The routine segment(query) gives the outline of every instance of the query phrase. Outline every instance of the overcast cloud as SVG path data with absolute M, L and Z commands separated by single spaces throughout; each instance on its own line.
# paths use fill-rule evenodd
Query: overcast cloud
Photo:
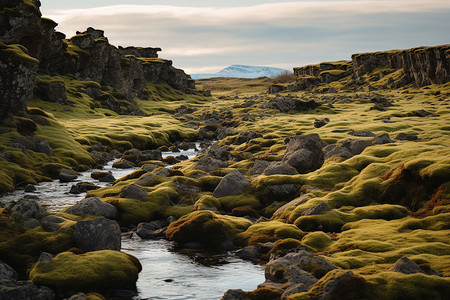
M 131 5 L 127 3 L 159 2 L 157 1 L 111 1 L 115 4 L 122 3 L 126 5 L 94 7 L 86 2 L 80 3 L 81 8 L 71 9 L 67 6 L 49 5 L 54 1 L 43 1 L 43 15 L 53 19 L 60 24 L 56 29 L 65 33 L 70 37 L 78 30 L 83 31 L 88 27 L 103 29 L 110 42 L 115 45 L 127 46 L 162 47 L 160 57 L 172 59 L 175 66 L 185 69 L 188 73 L 215 72 L 231 64 L 241 64 L 275 66 L 289 69 L 308 64 L 332 60 L 349 59 L 352 53 L 436 45 L 450 43 L 450 0 L 409 1 L 343 1 L 287 2 L 249 1 L 246 6 L 234 6 L 238 1 L 231 1 L 221 6 L 201 6 L 199 2 L 211 3 L 204 1 L 174 1 L 164 1 L 172 5 Z M 102 6 L 102 0 L 94 3 Z M 75 7 L 77 2 L 68 1 Z

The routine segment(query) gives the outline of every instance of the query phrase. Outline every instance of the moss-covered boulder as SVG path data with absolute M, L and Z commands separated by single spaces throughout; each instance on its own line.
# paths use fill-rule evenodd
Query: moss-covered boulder
M 244 232 L 239 236 L 244 244 L 255 245 L 259 243 L 272 242 L 276 241 L 280 239 L 284 239 L 291 238 L 299 240 L 304 236 L 304 232 L 294 225 L 285 223 L 278 221 L 269 221 L 255 224 L 251 226 Z
M 116 289 L 124 288 L 127 289 L 134 289 L 141 267 L 139 261 L 134 257 L 128 254 L 121 252 L 109 250 L 101 250 L 78 255 L 71 252 L 63 252 L 55 256 L 53 259 L 40 261 L 34 265 L 29 274 L 31 282 L 37 285 L 47 286 L 53 289 L 62 290 L 87 291 L 95 290 Z
M 229 241 L 236 241 L 238 234 L 246 230 L 251 224 L 251 222 L 243 218 L 229 216 L 216 214 L 210 211 L 198 211 L 191 213 L 170 224 L 166 232 L 166 237 L 170 240 L 183 244 L 190 242 L 197 242 L 208 248 L 220 248 L 222 243 Z

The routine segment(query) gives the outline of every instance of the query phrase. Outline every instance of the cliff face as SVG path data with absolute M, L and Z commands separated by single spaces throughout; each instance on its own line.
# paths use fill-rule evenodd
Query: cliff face
M 412 82 L 419 86 L 423 86 L 433 84 L 442 84 L 450 81 L 450 45 L 444 45 L 433 47 L 423 47 L 397 51 L 391 51 L 371 53 L 357 54 L 352 55 L 353 71 L 355 79 L 360 79 L 365 75 L 373 71 L 378 68 L 403 69 L 403 73 L 405 77 L 405 82 Z
M 102 30 L 89 28 L 84 32 L 77 32 L 77 35 L 69 39 L 63 34 L 55 30 L 57 23 L 49 19 L 41 18 L 39 0 L 5 0 L 0 2 L 0 42 L 6 45 L 19 44 L 23 46 L 24 55 L 29 55 L 37 60 L 38 64 L 31 68 L 34 72 L 24 72 L 21 76 L 29 85 L 30 90 L 26 96 L 15 97 L 14 103 L 20 100 L 24 102 L 7 112 L 20 115 L 18 107 L 26 108 L 26 101 L 31 98 L 37 69 L 41 74 L 74 76 L 77 80 L 98 82 L 101 86 L 109 86 L 125 95 L 126 99 L 133 103 L 134 96 L 146 97 L 145 89 L 146 82 L 155 83 L 166 83 L 175 88 L 186 92 L 195 88 L 194 81 L 182 70 L 174 68 L 171 61 L 157 58 L 160 48 L 121 47 L 117 48 L 109 43 Z M 11 68 L 11 63 L 18 59 L 8 57 L 9 51 L 2 51 L 0 58 L 2 69 Z M 8 78 L 8 76 L 19 76 L 9 69 L 1 74 L 2 87 L 7 85 L 8 80 L 13 81 L 14 77 Z M 29 77 L 25 80 L 24 77 L 27 73 Z M 1 104 L 5 101 L 2 95 Z

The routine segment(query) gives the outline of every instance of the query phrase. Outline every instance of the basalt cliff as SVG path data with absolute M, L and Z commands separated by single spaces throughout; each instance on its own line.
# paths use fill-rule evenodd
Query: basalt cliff
M 105 107 L 124 114 L 142 114 L 136 106 L 133 99 L 137 97 L 147 100 L 149 96 L 146 90 L 146 83 L 165 83 L 176 89 L 186 92 L 195 88 L 194 81 L 180 69 L 172 67 L 172 61 L 159 58 L 157 53 L 161 48 L 121 47 L 117 48 L 109 43 L 102 30 L 90 28 L 68 39 L 64 34 L 55 30 L 57 23 L 41 16 L 39 0 L 21 1 L 10 0 L 1 2 L 0 21 L 0 79 L 2 111 L 0 115 L 0 120 L 10 115 L 24 115 L 27 101 L 33 97 L 33 93 L 44 100 L 64 103 L 66 88 L 64 81 L 58 80 L 47 81 L 35 80 L 36 75 L 67 76 L 75 80 L 97 82 L 88 88 L 78 90 L 97 100 Z

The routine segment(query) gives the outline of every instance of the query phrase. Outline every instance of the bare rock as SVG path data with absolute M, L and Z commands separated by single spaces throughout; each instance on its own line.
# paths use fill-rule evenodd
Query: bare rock
M 308 209 L 302 213 L 302 216 L 319 215 L 324 213 L 331 210 L 330 209 L 330 208 L 326 202 L 322 202 L 324 203 L 320 203 L 315 206 Z
M 284 162 L 271 162 L 267 167 L 262 174 L 267 175 L 283 174 L 288 175 L 294 175 L 298 174 L 297 170 L 293 167 Z
M 365 148 L 366 148 L 372 145 L 372 141 L 363 140 L 347 139 L 342 143 L 342 147 L 343 147 L 347 148 L 352 155 L 357 155 L 363 152 Z
M 348 149 L 348 148 L 336 145 L 332 144 L 334 145 L 329 145 L 324 148 L 324 159 L 327 159 L 331 157 L 340 157 L 346 159 L 347 159 L 353 156 Z
M 85 251 L 93 251 L 109 249 L 112 250 L 120 251 L 121 247 L 121 233 L 119 224 L 115 221 L 107 219 L 103 217 L 100 217 L 95 219 L 77 222 L 74 234 L 75 242 L 79 248 Z
M 399 258 L 389 270 L 389 271 L 398 272 L 405 274 L 421 273 L 425 273 L 416 263 L 405 256 Z
M 143 201 L 146 195 L 147 195 L 147 191 L 138 185 L 133 184 L 124 188 L 120 194 L 120 197 L 123 198 L 129 198 L 138 200 Z
M 213 192 L 213 196 L 217 198 L 238 194 L 243 192 L 246 186 L 250 181 L 242 175 L 238 170 L 234 170 L 228 174 L 221 180 L 219 184 Z
M 0 280 L 6 279 L 11 280 L 16 280 L 17 278 L 17 272 L 11 267 L 7 264 L 1 261 L 0 262 Z
M 98 198 L 93 197 L 87 198 L 79 201 L 74 205 L 70 207 L 66 210 L 67 213 L 80 216 L 85 216 L 89 215 L 102 216 L 106 218 L 115 218 L 117 215 L 117 208 L 110 204 L 102 201 Z
M 59 174 L 59 178 L 60 182 L 64 183 L 71 182 L 77 179 L 78 175 L 77 173 L 71 170 L 66 169 L 62 169 Z
M 288 143 L 287 148 L 282 160 L 296 169 L 300 173 L 305 173 L 316 170 L 322 166 L 324 161 L 324 154 L 322 148 L 326 146 L 326 143 L 316 134 L 312 134 L 308 135 L 304 135 L 296 136 L 290 139 Z

